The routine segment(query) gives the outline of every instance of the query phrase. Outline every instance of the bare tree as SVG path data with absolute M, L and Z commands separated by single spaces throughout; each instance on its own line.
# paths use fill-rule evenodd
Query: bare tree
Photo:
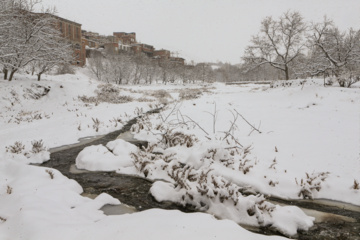
M 156 63 L 152 59 L 148 59 L 148 60 L 144 62 L 143 75 L 144 79 L 146 84 L 152 84 L 153 80 L 156 78 L 158 70 L 158 67 Z
M 136 55 L 134 55 L 132 60 L 133 66 L 133 83 L 136 84 L 140 84 L 140 82 L 143 76 L 144 68 L 144 63 L 147 59 L 146 58 L 148 57 L 138 54 Z
M 131 73 L 131 58 L 128 54 L 124 53 L 120 53 L 122 54 L 112 55 L 113 56 L 107 58 L 110 62 L 111 69 L 109 69 L 110 75 L 111 73 L 116 84 L 126 84 L 129 82 Z
M 88 59 L 89 67 L 91 71 L 99 81 L 102 81 L 103 76 L 105 72 L 104 71 L 104 65 L 103 67 L 104 58 L 101 52 L 93 50 L 90 54 L 90 58 Z
M 13 79 L 14 74 L 19 70 L 27 66 L 28 64 L 36 62 L 33 66 L 37 66 L 39 70 L 37 74 L 39 81 L 42 74 L 58 64 L 71 61 L 70 43 L 68 45 L 61 36 L 59 31 L 56 27 L 56 21 L 53 16 L 54 10 L 48 9 L 41 13 L 34 12 L 36 6 L 42 2 L 39 0 L 2 0 L 1 4 L 7 9 L 1 11 L 0 16 L 0 20 L 4 20 L 7 27 L 4 28 L 0 27 L 0 32 L 2 36 L 0 47 L 0 62 L 3 67 L 4 76 L 5 80 L 9 71 L 9 82 Z
M 61 33 L 56 26 L 56 21 L 52 15 L 47 14 L 40 16 L 46 24 L 42 29 L 39 35 L 42 37 L 43 42 L 37 51 L 37 58 L 34 58 L 38 79 L 39 82 L 42 74 L 52 69 L 56 66 L 65 65 L 69 64 L 74 61 L 75 58 L 71 43 L 68 43 L 63 37 Z
M 205 63 L 199 63 L 195 66 L 194 70 L 198 80 L 202 81 L 203 83 L 206 82 L 212 82 L 214 78 L 214 74 L 212 69 L 210 65 L 211 64 Z
M 334 26 L 333 22 L 325 17 L 322 23 L 313 24 L 312 29 L 312 34 L 308 37 L 311 45 L 311 51 L 304 68 L 306 72 L 312 75 L 316 75 L 330 73 L 335 76 L 341 87 L 349 87 L 354 83 L 360 80 L 360 73 L 358 69 L 360 62 L 360 30 L 349 29 L 347 32 L 341 32 L 338 28 Z
M 266 17 L 261 24 L 260 34 L 253 36 L 251 42 L 253 44 L 247 47 L 244 54 L 243 59 L 250 69 L 253 69 L 262 65 L 267 64 L 283 72 L 287 81 L 290 77 L 290 71 L 291 65 L 301 53 L 305 46 L 305 39 L 304 34 L 307 30 L 307 26 L 299 12 L 292 12 L 288 11 L 281 16 L 277 21 L 270 17 Z

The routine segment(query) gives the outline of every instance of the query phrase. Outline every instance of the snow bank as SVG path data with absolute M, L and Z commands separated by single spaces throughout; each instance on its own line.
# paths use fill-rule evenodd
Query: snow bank
M 83 169 L 93 171 L 114 171 L 118 170 L 122 168 L 134 166 L 130 155 L 132 151 L 133 152 L 137 151 L 137 147 L 121 139 L 117 139 L 117 140 L 109 142 L 105 148 L 103 145 L 91 146 L 84 148 L 78 155 L 75 162 L 78 169 Z
M 57 170 L 26 165 L 10 160 L 0 159 L 0 239 L 8 239 L 15 240 L 26 239 L 30 240 L 65 239 L 73 240 L 82 239 L 152 239 L 156 240 L 169 239 L 238 239 L 285 239 L 280 237 L 270 237 L 258 235 L 247 231 L 230 221 L 219 221 L 209 215 L 199 213 L 187 214 L 176 211 L 169 211 L 156 209 L 137 213 L 118 216 L 106 216 L 98 209 L 107 204 L 118 205 L 119 201 L 106 194 L 101 194 L 93 200 L 79 195 L 83 189 L 76 182 L 65 177 Z

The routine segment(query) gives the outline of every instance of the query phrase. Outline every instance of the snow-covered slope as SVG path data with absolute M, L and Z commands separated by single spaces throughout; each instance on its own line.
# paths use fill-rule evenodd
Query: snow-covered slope
M 190 166 L 187 170 L 201 172 L 211 168 L 210 180 L 212 176 L 234 188 L 246 186 L 248 190 L 285 198 L 302 198 L 304 193 L 314 198 L 324 198 L 343 201 L 360 205 L 360 190 L 354 189 L 354 182 L 360 182 L 360 160 L 359 156 L 360 142 L 360 88 L 347 89 L 335 87 L 324 87 L 314 84 L 273 88 L 260 85 L 227 86 L 222 84 L 214 84 L 206 89 L 198 86 L 125 86 L 121 88 L 102 84 L 90 78 L 84 69 L 75 75 L 46 76 L 39 83 L 32 77 L 21 75 L 11 82 L 0 81 L 0 239 L 82 239 L 111 239 L 123 237 L 127 239 L 147 238 L 152 239 L 282 239 L 278 237 L 265 237 L 248 232 L 229 220 L 219 221 L 206 214 L 186 214 L 175 211 L 153 210 L 121 216 L 105 216 L 99 209 L 105 204 L 120 204 L 117 200 L 105 194 L 99 196 L 94 200 L 80 196 L 82 189 L 77 183 L 64 177 L 56 170 L 29 166 L 23 163 L 47 161 L 50 157 L 46 149 L 77 142 L 79 138 L 104 134 L 120 128 L 130 119 L 165 102 L 178 99 L 185 92 L 192 92 L 187 88 L 196 88 L 196 98 L 170 104 L 161 115 L 154 115 L 142 120 L 155 127 L 162 123 L 163 129 L 133 129 L 137 138 L 161 143 L 161 134 L 167 126 L 189 135 L 194 134 L 194 144 L 182 146 L 157 146 L 157 150 L 173 158 L 172 166 Z M 85 149 L 78 157 L 78 167 L 93 170 L 115 170 L 121 173 L 144 175 L 132 162 L 131 155 L 135 150 L 122 141 L 118 140 L 105 146 L 95 146 Z M 166 187 L 157 182 L 151 191 L 157 199 L 178 201 L 183 190 L 173 186 L 168 173 L 160 170 L 166 166 L 158 159 L 147 170 L 147 177 L 154 179 L 162 178 L 171 182 Z M 303 223 L 303 230 L 311 226 L 310 218 L 296 219 L 303 214 L 292 208 L 274 212 L 275 225 L 290 236 Z M 217 212 L 222 209 L 226 211 L 231 209 L 218 207 L 219 202 L 209 204 L 212 214 L 237 221 L 232 212 Z M 110 158 L 102 164 L 93 158 L 95 152 L 100 155 L 99 151 Z M 244 146 L 240 155 L 233 155 L 228 145 Z M 35 140 L 44 144 L 34 149 Z M 228 135 L 229 143 L 224 142 L 224 135 Z M 222 160 L 224 156 L 228 157 L 226 165 Z M 292 214 L 292 220 L 284 222 Z

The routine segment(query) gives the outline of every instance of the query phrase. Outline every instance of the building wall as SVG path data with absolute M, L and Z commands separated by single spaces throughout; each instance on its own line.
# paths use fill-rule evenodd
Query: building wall
M 83 40 L 82 42 L 82 37 L 81 24 L 76 23 L 56 16 L 54 16 L 57 21 L 57 25 L 63 36 L 63 37 L 71 42 L 73 47 L 75 60 L 74 65 L 84 66 L 86 63 L 86 57 L 85 44 Z
M 115 32 L 114 31 L 113 36 L 117 38 L 117 41 L 115 42 L 122 41 L 120 42 L 124 45 L 128 45 L 135 44 L 136 42 L 136 33 L 132 32 L 132 33 L 119 32 Z
M 170 57 L 170 62 L 172 62 L 176 64 L 184 65 L 185 63 L 185 59 L 184 58 L 176 57 Z
M 170 51 L 162 49 L 163 50 L 157 50 L 153 52 L 153 57 L 159 58 L 162 59 L 169 59 L 170 57 Z

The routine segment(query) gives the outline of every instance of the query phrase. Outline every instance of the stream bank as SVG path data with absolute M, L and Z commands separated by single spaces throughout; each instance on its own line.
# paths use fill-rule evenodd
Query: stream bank
M 95 196 L 101 193 L 105 192 L 118 199 L 123 203 L 134 207 L 118 212 L 123 213 L 146 210 L 151 208 L 176 209 L 186 212 L 194 212 L 196 210 L 190 206 L 183 206 L 170 202 L 157 202 L 148 191 L 152 185 L 152 181 L 136 176 L 116 174 L 115 172 L 90 172 L 81 170 L 77 171 L 74 167 L 75 160 L 77 156 L 85 147 L 100 144 L 105 145 L 110 141 L 115 140 L 119 135 L 123 135 L 125 140 L 139 147 L 147 147 L 147 142 L 134 140 L 127 136 L 132 125 L 136 123 L 136 118 L 131 120 L 120 130 L 115 131 L 106 135 L 93 138 L 87 138 L 77 144 L 64 146 L 51 150 L 50 160 L 40 166 L 54 168 L 58 170 L 67 177 L 76 181 L 83 187 L 85 196 Z M 354 240 L 360 240 L 360 207 L 356 206 L 347 208 L 334 204 L 326 204 L 320 201 L 284 200 L 282 199 L 270 198 L 274 203 L 288 205 L 295 205 L 305 209 L 320 211 L 322 215 L 321 220 L 316 221 L 314 226 L 308 232 L 302 231 L 295 238 L 307 240 L 325 240 L 329 239 Z M 270 228 L 247 228 L 251 231 L 267 235 L 280 235 Z M 104 211 L 108 214 L 115 214 L 116 208 L 105 206 Z M 309 215 L 318 215 L 320 214 L 309 211 Z M 159 109 L 148 112 L 149 114 L 158 112 Z

